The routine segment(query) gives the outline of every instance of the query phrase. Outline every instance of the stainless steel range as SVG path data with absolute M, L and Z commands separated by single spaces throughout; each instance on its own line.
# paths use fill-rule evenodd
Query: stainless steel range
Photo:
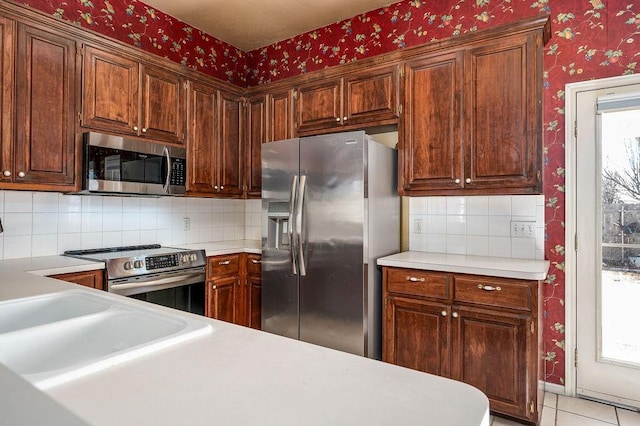
M 148 245 L 65 251 L 65 255 L 89 260 L 106 262 L 106 291 L 166 306 L 204 315 L 204 291 L 206 256 L 205 251 L 166 247 L 156 245 Z

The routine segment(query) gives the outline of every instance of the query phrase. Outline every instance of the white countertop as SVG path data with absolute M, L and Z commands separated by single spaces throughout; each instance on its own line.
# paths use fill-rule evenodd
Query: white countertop
M 427 270 L 481 275 L 530 280 L 542 280 L 546 277 L 550 262 L 546 260 L 536 260 L 480 256 L 434 253 L 411 251 L 407 251 L 377 259 L 377 265 L 386 266 Z
M 0 395 L 17 394 L 15 398 L 0 398 L 0 414 L 12 424 L 47 425 L 81 424 L 77 417 L 91 425 L 254 425 L 384 425 L 395 424 L 489 425 L 488 401 L 482 393 L 466 384 L 254 330 L 214 320 L 206 319 L 213 325 L 214 332 L 42 392 L 0 365 Z M 76 285 L 23 272 L 29 270 L 53 272 L 48 259 L 40 266 L 35 258 L 24 263 L 9 261 L 0 262 L 0 301 L 75 288 Z M 191 314 L 153 305 L 159 310 L 182 316 Z
M 235 241 L 215 242 L 180 245 L 178 247 L 198 250 L 203 248 L 206 252 L 206 256 L 211 256 L 224 255 L 242 252 L 256 254 L 261 254 L 261 240 L 233 240 Z

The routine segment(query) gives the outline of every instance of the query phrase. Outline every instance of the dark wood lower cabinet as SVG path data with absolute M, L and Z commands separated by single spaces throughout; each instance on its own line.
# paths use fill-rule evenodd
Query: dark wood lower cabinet
M 539 360 L 542 354 L 538 330 L 542 316 L 539 310 L 540 282 L 501 278 L 454 274 L 385 267 L 383 271 L 383 361 L 465 382 L 483 391 L 489 399 L 491 411 L 537 425 L 539 417 L 538 382 L 541 376 Z
M 51 275 L 50 277 L 53 278 L 73 283 L 101 290 L 105 289 L 104 288 L 104 270 L 93 270 L 91 271 Z
M 261 330 L 261 313 L 260 309 L 261 303 L 261 274 L 260 255 L 242 253 L 229 255 L 208 257 L 207 266 L 206 301 L 205 315 L 209 317 Z

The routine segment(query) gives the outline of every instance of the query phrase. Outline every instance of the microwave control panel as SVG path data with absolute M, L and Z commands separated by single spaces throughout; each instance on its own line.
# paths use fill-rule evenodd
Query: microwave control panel
M 186 186 L 186 159 L 182 158 L 172 158 L 172 168 L 170 181 L 170 185 L 179 186 Z

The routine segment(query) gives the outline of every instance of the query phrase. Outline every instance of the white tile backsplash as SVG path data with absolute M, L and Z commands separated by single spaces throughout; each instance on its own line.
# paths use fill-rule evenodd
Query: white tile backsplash
M 443 253 L 479 255 L 533 259 L 544 259 L 544 240 L 545 236 L 544 209 L 544 195 L 496 196 L 412 197 L 409 202 L 409 250 Z M 536 232 L 534 238 L 511 238 L 511 221 L 535 221 Z M 415 219 L 423 220 L 422 233 L 415 232 Z
M 112 197 L 65 195 L 59 193 L 20 191 L 0 191 L 0 217 L 5 231 L 0 236 L 0 259 L 42 256 L 60 254 L 66 250 L 93 248 L 112 246 L 156 243 L 166 245 L 177 245 L 189 243 L 201 243 L 241 239 L 260 239 L 260 222 L 261 200 L 236 200 L 178 197 L 145 198 L 141 197 Z M 190 231 L 183 230 L 185 216 L 190 219 Z

